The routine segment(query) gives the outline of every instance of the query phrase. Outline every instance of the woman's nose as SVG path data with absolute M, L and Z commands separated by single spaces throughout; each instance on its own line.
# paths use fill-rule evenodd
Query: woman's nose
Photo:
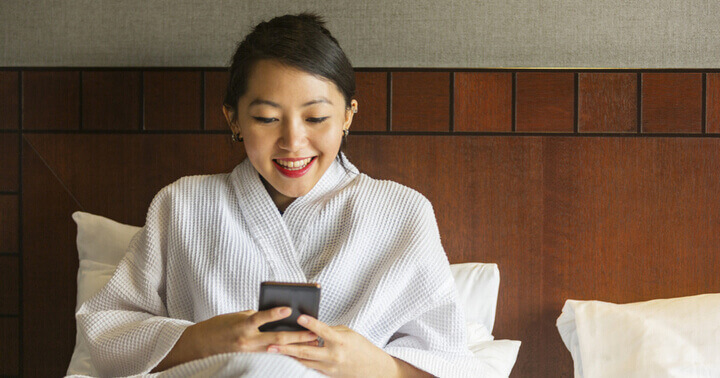
M 282 128 L 282 134 L 278 145 L 283 149 L 290 151 L 296 151 L 304 147 L 307 141 L 307 137 L 305 128 L 301 119 L 286 119 Z

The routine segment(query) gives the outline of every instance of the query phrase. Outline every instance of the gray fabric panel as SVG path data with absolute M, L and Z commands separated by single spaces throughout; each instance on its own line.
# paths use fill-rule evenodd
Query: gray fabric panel
M 481 1 L 457 0 L 442 1 L 422 0 L 323 1 L 315 0 L 212 1 L 190 0 L 157 1 L 135 0 L 118 1 L 102 0 L 37 1 L 0 0 L 0 66 L 222 66 L 226 64 L 237 41 L 257 22 L 277 15 L 308 10 L 322 13 L 329 20 L 329 28 L 339 40 L 356 67 L 518 67 L 715 68 L 720 60 L 719 2 L 710 0 L 581 0 L 573 1 L 503 0 Z

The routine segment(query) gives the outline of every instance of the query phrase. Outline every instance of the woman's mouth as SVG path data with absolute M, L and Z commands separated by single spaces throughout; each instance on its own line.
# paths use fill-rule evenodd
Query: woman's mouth
M 313 157 L 297 159 L 273 159 L 273 163 L 276 168 L 284 175 L 293 178 L 301 177 L 308 171 L 316 160 L 316 156 Z

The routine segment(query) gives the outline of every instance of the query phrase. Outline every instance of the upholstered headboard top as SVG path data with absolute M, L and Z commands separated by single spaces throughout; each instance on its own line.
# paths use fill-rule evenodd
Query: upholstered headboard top
M 496 337 L 523 340 L 513 376 L 566 376 L 572 374 L 572 361 L 554 326 L 566 298 L 626 302 L 720 291 L 720 179 L 720 72 L 711 70 L 621 71 L 527 70 L 357 70 L 359 110 L 346 150 L 351 161 L 371 176 L 394 180 L 419 190 L 433 202 L 445 250 L 452 262 L 497 262 L 502 275 L 495 330 Z M 220 111 L 225 74 L 221 69 L 12 69 L 0 72 L 0 374 L 61 375 L 66 371 L 74 341 L 75 274 L 78 267 L 72 211 L 83 210 L 133 224 L 142 224 L 151 197 L 162 187 L 184 175 L 230 171 L 245 155 L 240 145 L 232 144 Z

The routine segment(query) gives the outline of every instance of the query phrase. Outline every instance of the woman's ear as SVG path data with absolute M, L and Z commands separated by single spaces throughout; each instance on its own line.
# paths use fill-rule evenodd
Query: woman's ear
M 345 116 L 345 121 L 343 125 L 343 130 L 347 130 L 349 129 L 353 119 L 355 113 L 357 113 L 358 109 L 358 104 L 357 100 L 353 99 L 351 102 L 350 107 L 346 109 Z
M 236 119 L 236 115 L 235 111 L 223 105 L 222 110 L 226 120 L 233 134 L 241 134 L 241 130 Z

